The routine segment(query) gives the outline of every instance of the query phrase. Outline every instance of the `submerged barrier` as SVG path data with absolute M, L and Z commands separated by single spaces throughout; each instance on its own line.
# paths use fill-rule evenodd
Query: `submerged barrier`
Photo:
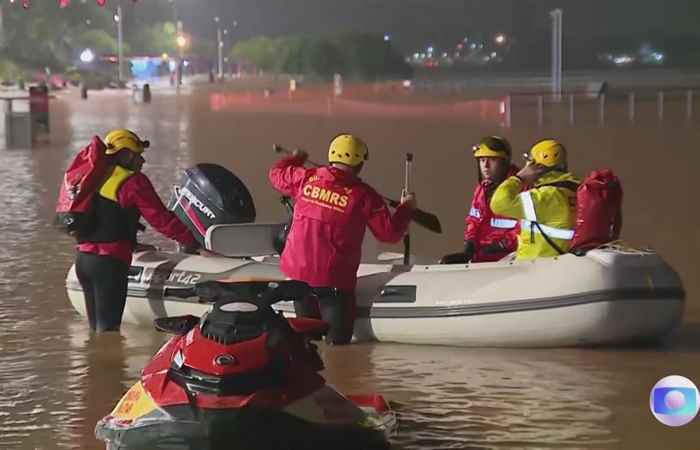
M 209 97 L 209 104 L 212 111 L 219 112 L 259 112 L 300 114 L 334 116 L 364 116 L 379 117 L 432 118 L 481 121 L 500 125 L 504 123 L 506 110 L 503 99 L 491 99 L 469 100 L 445 103 L 431 102 L 393 102 L 389 99 L 352 99 L 330 96 L 298 96 L 294 95 L 276 96 L 267 90 L 261 93 L 212 93 Z
M 618 126 L 622 123 L 647 125 L 651 121 L 668 121 L 692 123 L 695 112 L 695 87 L 675 88 L 639 88 L 635 90 L 610 90 L 606 83 L 598 83 L 589 90 L 569 91 L 556 98 L 551 92 L 525 92 L 480 99 L 455 100 L 453 95 L 429 95 L 412 85 L 406 86 L 396 83 L 369 83 L 343 87 L 342 95 L 335 95 L 332 89 L 316 86 L 298 86 L 293 90 L 284 89 L 257 91 L 211 93 L 209 98 L 210 110 L 218 112 L 235 112 L 278 113 L 335 116 L 354 116 L 412 118 L 434 118 L 448 120 L 481 122 L 505 127 L 584 126 L 588 125 L 607 126 Z
M 699 88 L 677 88 L 675 89 L 650 89 L 611 93 L 601 92 L 595 96 L 588 92 L 574 92 L 566 93 L 558 100 L 550 93 L 517 93 L 508 95 L 504 101 L 505 115 L 504 126 L 508 127 L 515 126 L 530 125 L 533 121 L 539 128 L 548 125 L 565 125 L 574 126 L 595 123 L 601 126 L 612 125 L 619 125 L 622 120 L 632 125 L 643 121 L 647 125 L 650 120 L 660 122 L 667 120 L 693 122 L 695 107 L 695 91 Z

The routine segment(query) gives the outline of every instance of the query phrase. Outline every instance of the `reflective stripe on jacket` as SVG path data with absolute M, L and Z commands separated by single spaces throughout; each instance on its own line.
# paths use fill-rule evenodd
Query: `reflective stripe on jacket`
M 541 257 L 552 257 L 560 254 L 548 243 L 541 233 L 544 232 L 563 252 L 569 249 L 575 223 L 575 210 L 576 192 L 568 188 L 556 186 L 548 186 L 548 184 L 567 181 L 576 183 L 580 182 L 570 173 L 552 171 L 542 176 L 531 189 L 522 192 L 522 182 L 516 177 L 510 177 L 497 188 L 491 199 L 490 206 L 494 212 L 521 221 L 520 233 L 518 239 L 517 259 L 523 260 Z

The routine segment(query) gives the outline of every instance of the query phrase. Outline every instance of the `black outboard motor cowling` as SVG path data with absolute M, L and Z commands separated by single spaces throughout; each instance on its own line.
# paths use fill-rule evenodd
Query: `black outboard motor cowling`
M 225 224 L 250 223 L 255 221 L 256 212 L 252 196 L 243 182 L 229 170 L 219 165 L 203 163 L 185 170 L 179 184 L 174 187 L 174 191 L 168 206 L 193 233 L 203 247 L 207 229 L 212 225 Z

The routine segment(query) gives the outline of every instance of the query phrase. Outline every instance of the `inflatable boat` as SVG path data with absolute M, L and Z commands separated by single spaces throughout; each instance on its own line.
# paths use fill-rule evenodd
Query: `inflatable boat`
M 681 323 L 686 295 L 678 274 L 654 251 L 609 245 L 579 256 L 572 254 L 529 261 L 508 260 L 492 263 L 407 265 L 389 262 L 361 264 L 358 271 L 357 300 L 358 304 L 354 338 L 358 342 L 373 340 L 405 343 L 461 346 L 528 347 L 586 346 L 656 340 L 671 334 Z M 246 281 L 285 279 L 278 266 L 279 238 L 285 225 L 253 223 L 255 214 L 250 195 L 239 180 L 230 181 L 219 175 L 212 177 L 201 170 L 187 173 L 170 206 L 193 231 L 198 231 L 203 246 L 221 256 L 204 256 L 170 252 L 148 251 L 135 254 L 130 271 L 124 322 L 150 326 L 156 318 L 189 314 L 200 316 L 211 307 L 194 297 L 184 299 L 171 295 L 172 290 L 211 280 Z M 74 270 L 70 268 L 66 282 L 69 300 L 79 313 L 85 315 L 84 297 Z M 291 302 L 281 302 L 274 306 L 289 316 L 294 316 Z M 225 186 L 235 186 L 235 193 L 222 194 Z M 223 215 L 226 225 L 209 220 Z M 218 186 L 212 186 L 208 178 L 219 178 Z M 231 223 L 245 215 L 244 223 Z
M 355 325 L 355 341 L 375 340 L 405 343 L 466 346 L 543 347 L 614 344 L 662 338 L 672 332 L 681 322 L 685 295 L 680 279 L 673 269 L 653 252 L 611 246 L 591 251 L 584 256 L 567 255 L 524 262 L 509 261 L 463 265 L 432 265 L 362 264 L 358 272 L 358 313 Z M 149 251 L 135 254 L 131 268 L 124 322 L 150 326 L 155 318 L 189 314 L 200 316 L 211 307 L 195 298 L 182 299 L 170 295 L 169 290 L 210 280 L 247 281 L 285 279 L 279 270 L 276 258 L 213 257 Z M 85 315 L 84 297 L 73 267 L 66 281 L 70 302 L 80 314 Z M 276 307 L 293 317 L 293 305 L 283 302 Z

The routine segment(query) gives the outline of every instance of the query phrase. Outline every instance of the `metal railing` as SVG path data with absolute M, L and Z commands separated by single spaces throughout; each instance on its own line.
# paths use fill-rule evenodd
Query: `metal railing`
M 503 102 L 503 125 L 508 128 L 514 126 L 514 121 L 531 123 L 533 118 L 537 126 L 542 127 L 551 123 L 562 124 L 563 118 L 570 127 L 579 124 L 590 124 L 591 109 L 595 110 L 596 121 L 601 127 L 611 123 L 620 124 L 620 109 L 624 105 L 625 119 L 630 125 L 640 121 L 640 105 L 646 106 L 644 119 L 649 120 L 649 105 L 654 102 L 655 119 L 661 123 L 672 114 L 676 120 L 681 115 L 688 124 L 694 120 L 696 93 L 699 88 L 640 89 L 624 92 L 603 92 L 599 94 L 581 91 L 564 93 L 559 101 L 550 93 L 512 93 L 506 96 Z M 587 120 L 579 120 L 579 113 L 584 111 Z

